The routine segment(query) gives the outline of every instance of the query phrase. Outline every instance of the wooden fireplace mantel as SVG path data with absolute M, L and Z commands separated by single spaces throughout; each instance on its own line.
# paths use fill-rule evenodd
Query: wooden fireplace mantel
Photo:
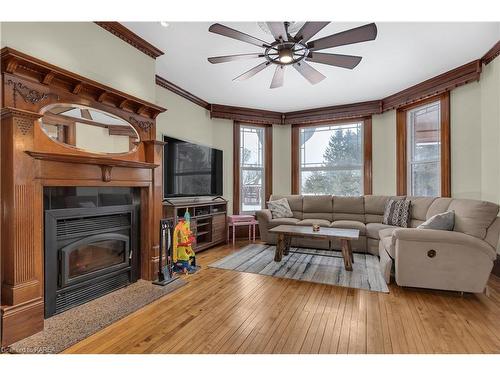
M 1 198 L 0 213 L 1 287 L 0 303 L 1 327 L 1 347 L 6 346 L 42 330 L 44 323 L 44 250 L 43 191 L 45 186 L 121 186 L 139 189 L 140 203 L 140 278 L 150 280 L 154 278 L 159 256 L 159 224 L 162 214 L 162 189 L 163 171 L 161 167 L 163 152 L 163 142 L 156 141 L 156 116 L 165 109 L 63 69 L 9 48 L 3 48 L 1 52 L 0 139 Z M 95 154 L 60 144 L 49 138 L 42 129 L 40 120 L 46 107 L 65 103 L 80 105 L 97 109 L 118 116 L 130 124 L 136 131 L 140 139 L 133 151 L 123 154 Z
M 29 155 L 35 159 L 69 163 L 84 164 L 103 166 L 115 167 L 138 168 L 154 169 L 160 165 L 158 164 L 138 161 L 117 159 L 108 157 L 85 156 L 77 155 L 44 152 L 28 151 L 24 151 Z

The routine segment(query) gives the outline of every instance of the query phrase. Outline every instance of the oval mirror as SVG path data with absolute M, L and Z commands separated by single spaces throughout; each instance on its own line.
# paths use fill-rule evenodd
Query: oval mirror
M 41 120 L 42 130 L 52 139 L 57 142 L 62 143 L 68 146 L 92 153 L 127 153 L 135 149 L 140 139 L 138 134 L 134 128 L 127 122 L 119 117 L 103 111 L 84 106 L 72 104 L 57 104 L 45 108 Z

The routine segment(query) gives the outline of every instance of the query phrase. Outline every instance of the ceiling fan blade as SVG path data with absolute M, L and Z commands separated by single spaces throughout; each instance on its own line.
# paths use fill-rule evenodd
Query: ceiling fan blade
M 300 61 L 292 66 L 305 78 L 313 85 L 318 83 L 327 77 L 325 77 L 325 76 L 304 61 Z
M 279 65 L 277 65 L 276 68 L 270 87 L 271 89 L 275 88 L 282 87 L 284 82 L 284 78 L 285 66 Z
M 286 28 L 284 22 L 267 22 L 267 25 L 271 33 L 275 39 L 275 40 L 279 41 L 280 39 L 284 41 L 288 41 L 288 37 Z
M 297 41 L 301 41 L 305 43 L 306 42 L 315 35 L 322 29 L 330 23 L 331 22 L 306 22 L 301 28 L 295 35 L 294 39 Z
M 356 67 L 362 59 L 362 56 L 357 56 L 337 54 L 332 54 L 316 52 L 311 52 L 306 58 L 307 61 L 335 66 L 350 69 L 352 69 Z
M 223 25 L 217 23 L 210 26 L 209 29 L 210 32 L 231 38 L 238 40 L 255 45 L 261 47 L 268 47 L 269 43 L 257 38 L 253 37 L 249 35 Z
M 324 49 L 335 47 L 343 45 L 352 44 L 376 39 L 377 33 L 377 26 L 373 23 L 369 24 L 352 29 L 328 36 L 307 43 L 307 47 L 308 47 L 310 51 L 314 51 Z
M 233 79 L 233 81 L 240 81 L 248 79 L 252 77 L 259 72 L 264 69 L 271 64 L 269 61 L 264 61 L 264 62 L 258 65 Z
M 254 53 L 250 53 L 252 54 L 243 54 L 233 55 L 223 56 L 213 57 L 209 57 L 208 60 L 210 63 L 215 64 L 233 61 L 237 60 L 250 59 L 255 58 L 264 57 L 264 54 Z

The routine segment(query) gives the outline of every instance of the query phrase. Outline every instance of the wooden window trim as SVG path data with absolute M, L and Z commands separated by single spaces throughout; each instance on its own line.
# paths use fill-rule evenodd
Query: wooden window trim
M 396 143 L 397 165 L 396 172 L 397 195 L 407 195 L 407 111 L 435 101 L 440 101 L 441 133 L 441 197 L 451 197 L 451 165 L 450 112 L 450 96 L 449 91 L 445 93 L 428 98 L 398 109 L 396 119 Z
M 373 191 L 373 185 L 372 138 L 372 118 L 371 117 L 365 117 L 328 121 L 324 121 L 307 124 L 296 124 L 292 125 L 291 154 L 292 171 L 291 176 L 291 186 L 292 194 L 299 194 L 300 188 L 300 150 L 299 145 L 300 129 L 302 128 L 341 124 L 363 121 L 363 150 L 364 162 L 363 195 L 371 195 Z
M 248 122 L 234 121 L 233 132 L 233 214 L 238 215 L 240 211 L 241 187 L 239 182 L 240 180 L 240 136 L 241 127 L 246 125 L 254 127 L 260 127 L 265 128 L 264 161 L 264 193 L 266 202 L 269 200 L 273 190 L 272 179 L 273 152 L 272 143 L 272 124 L 259 124 Z

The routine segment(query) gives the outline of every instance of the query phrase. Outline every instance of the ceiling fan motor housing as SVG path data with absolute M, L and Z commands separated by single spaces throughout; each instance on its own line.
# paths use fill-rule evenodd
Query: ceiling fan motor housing
M 309 51 L 305 45 L 303 44 L 292 41 L 284 42 L 286 41 L 275 41 L 265 50 L 264 54 L 267 60 L 273 64 L 282 65 L 290 65 L 298 62 L 306 57 L 309 53 Z

